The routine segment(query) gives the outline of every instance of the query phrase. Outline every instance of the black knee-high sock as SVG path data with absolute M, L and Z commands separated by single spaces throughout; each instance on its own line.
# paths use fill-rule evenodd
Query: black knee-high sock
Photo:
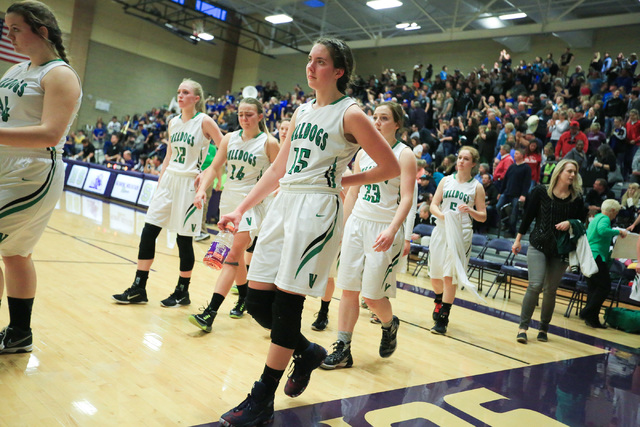
M 443 303 L 442 308 L 440 311 L 440 315 L 443 316 L 449 316 L 449 315 L 452 305 L 451 303 Z
M 215 311 L 219 311 L 218 310 L 225 298 L 224 296 L 218 293 L 214 293 L 213 295 L 209 306 Z
M 434 303 L 438 304 L 443 302 L 442 301 L 443 293 L 439 293 L 441 294 L 435 294 L 435 296 Z
M 134 286 L 144 288 L 146 288 L 146 286 L 149 274 L 149 271 L 147 271 L 137 270 L 136 273 L 134 281 Z
M 298 341 L 294 350 L 294 354 L 300 354 L 303 352 L 307 349 L 308 349 L 311 344 L 311 343 L 301 332 Z
M 276 370 L 269 367 L 265 365 L 262 376 L 261 375 L 260 381 L 266 385 L 269 396 L 273 396 L 284 373 L 284 370 Z
M 9 307 L 10 321 L 9 326 L 24 332 L 29 332 L 31 329 L 30 325 L 32 309 L 34 300 L 34 298 L 22 299 L 9 297 L 7 298 Z
M 240 299 L 245 299 L 247 294 L 248 286 L 248 282 L 245 283 L 241 285 L 237 285 L 238 294 Z
M 190 282 L 190 277 L 183 277 L 179 276 L 178 283 L 176 289 L 177 290 L 181 292 L 187 292 L 189 288 Z
M 320 312 L 327 314 L 329 309 L 329 307 L 331 300 L 327 301 L 321 301 L 321 305 Z

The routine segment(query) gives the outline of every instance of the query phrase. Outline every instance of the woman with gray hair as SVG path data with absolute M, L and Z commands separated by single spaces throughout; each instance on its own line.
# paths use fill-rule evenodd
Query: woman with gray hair
M 582 186 L 577 163 L 572 160 L 561 160 L 554 169 L 548 188 L 543 185 L 536 186 L 529 194 L 521 225 L 512 248 L 513 252 L 517 254 L 521 249 L 521 240 L 535 218 L 535 225 L 530 237 L 530 246 L 527 253 L 528 265 L 537 267 L 529 270 L 529 283 L 522 303 L 521 318 L 516 341 L 527 344 L 527 331 L 540 294 L 543 291 L 539 332 L 537 337 L 538 341 L 547 342 L 547 333 L 555 306 L 556 292 L 561 279 L 568 265 L 567 259 L 558 254 L 557 239 L 570 228 L 569 219 L 576 219 L 585 222 L 586 212 L 581 198 Z
M 580 318 L 584 319 L 586 325 L 595 328 L 606 328 L 600 323 L 599 316 L 600 310 L 610 291 L 611 282 L 609 276 L 609 267 L 611 263 L 611 254 L 610 247 L 612 238 L 619 235 L 622 239 L 627 236 L 627 231 L 619 229 L 612 229 L 610 221 L 614 220 L 622 206 L 614 199 L 606 199 L 601 206 L 601 213 L 597 214 L 590 223 L 587 230 L 587 238 L 597 266 L 598 272 L 587 279 L 588 290 L 587 295 L 587 302 L 580 314 Z

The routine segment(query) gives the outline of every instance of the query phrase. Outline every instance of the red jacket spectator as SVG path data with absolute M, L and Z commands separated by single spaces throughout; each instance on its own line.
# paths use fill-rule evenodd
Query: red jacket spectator
M 584 133 L 580 131 L 580 124 L 576 121 L 571 121 L 570 125 L 570 129 L 562 134 L 556 145 L 555 152 L 556 160 L 560 160 L 574 148 L 577 140 L 582 140 L 584 143 L 584 152 L 588 152 L 589 141 Z
M 494 181 L 501 181 L 505 177 L 506 173 L 509 168 L 514 162 L 513 158 L 508 153 L 505 155 L 503 155 L 500 161 L 496 167 L 494 171 Z
M 528 164 L 532 171 L 531 176 L 531 180 L 537 184 L 540 180 L 541 162 L 542 161 L 541 154 L 537 153 L 531 153 L 525 155 L 524 159 L 524 163 Z
M 640 121 L 637 113 L 633 110 L 631 111 L 629 119 L 626 123 L 627 139 L 629 144 L 633 145 L 640 144 Z

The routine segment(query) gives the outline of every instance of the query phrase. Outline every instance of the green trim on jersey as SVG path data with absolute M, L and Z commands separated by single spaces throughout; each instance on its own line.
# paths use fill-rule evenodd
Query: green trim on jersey
M 403 144 L 404 143 L 399 140 L 396 140 L 396 142 L 392 147 L 391 146 L 392 150 L 399 144 Z
M 52 154 L 52 166 L 43 185 L 34 192 L 22 198 L 13 201 L 0 208 L 0 219 L 1 219 L 10 215 L 24 210 L 32 206 L 45 197 L 49 190 L 53 180 L 53 176 L 55 175 L 56 165 L 54 156 Z
M 329 188 L 336 188 L 336 181 L 335 176 L 336 178 L 337 160 L 337 156 L 334 160 L 333 164 L 325 171 L 325 177 L 327 180 L 327 184 Z
M 294 277 L 296 278 L 303 267 L 314 257 L 319 254 L 332 237 L 336 229 L 338 216 L 339 204 L 339 200 L 336 195 L 336 212 L 334 216 L 334 219 L 328 230 L 326 231 L 311 242 L 304 251 L 301 257 L 302 259 Z
M 330 105 L 334 105 L 346 98 L 349 98 L 347 97 L 349 96 L 345 95 L 343 96 L 330 104 Z
M 58 59 L 52 59 L 54 60 L 47 61 L 39 65 L 40 66 L 44 66 L 50 63 L 55 62 L 61 61 L 63 62 L 65 61 L 60 58 L 56 58 Z M 31 66 L 31 62 L 30 61 L 29 66 Z
M 261 131 L 253 138 L 252 139 L 258 138 L 260 135 L 264 133 L 264 131 Z M 243 131 L 245 130 L 241 129 L 239 131 L 239 136 L 242 137 L 243 133 Z
M 467 181 L 465 182 L 467 183 L 472 182 L 475 178 L 473 176 Z M 455 172 L 452 174 L 454 179 L 456 179 L 457 182 L 456 175 L 457 177 L 457 172 Z

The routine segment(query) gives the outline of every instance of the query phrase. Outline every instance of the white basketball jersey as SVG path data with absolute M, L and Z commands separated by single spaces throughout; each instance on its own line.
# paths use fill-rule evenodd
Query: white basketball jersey
M 227 148 L 227 162 L 226 167 L 227 179 L 225 185 L 225 190 L 229 190 L 246 194 L 253 188 L 264 172 L 271 165 L 266 151 L 266 145 L 268 138 L 268 133 L 262 132 L 252 139 L 245 141 L 242 138 L 243 131 L 239 130 L 231 134 Z
M 41 125 L 44 97 L 44 90 L 41 85 L 41 81 L 50 70 L 59 66 L 65 66 L 73 70 L 70 66 L 61 59 L 56 59 L 37 66 L 29 67 L 30 62 L 23 62 L 10 69 L 0 80 L 0 128 L 14 128 Z M 26 150 L 36 153 L 43 153 L 54 150 L 61 155 L 64 143 L 81 103 L 82 91 L 75 104 L 74 109 L 62 138 L 51 148 L 34 148 Z M 0 145 L 0 155 L 14 151 L 25 151 L 24 147 L 10 147 Z
M 348 164 L 359 149 L 359 145 L 349 141 L 344 137 L 343 120 L 346 109 L 355 103 L 354 99 L 344 96 L 329 105 L 314 109 L 315 100 L 306 103 L 297 109 L 296 124 L 291 137 L 291 149 L 288 157 L 285 176 L 280 180 L 281 186 L 292 185 L 313 186 L 340 191 L 342 175 Z
M 196 175 L 201 172 L 201 167 L 207 154 L 210 143 L 209 139 L 205 136 L 202 130 L 202 122 L 206 115 L 198 111 L 194 116 L 185 123 L 182 119 L 182 114 L 171 119 L 169 127 L 169 138 L 172 154 L 167 170 L 180 174 L 191 175 Z
M 452 175 L 444 178 L 443 179 L 443 199 L 440 208 L 443 214 L 448 211 L 457 211 L 457 206 L 464 203 L 473 209 L 475 202 L 475 194 L 478 183 L 472 176 L 470 180 L 464 183 L 459 183 L 456 179 L 457 172 Z M 468 213 L 462 215 L 462 222 L 463 226 L 472 226 L 472 220 Z
M 391 179 L 381 182 L 373 184 L 361 185 L 358 197 L 353 209 L 352 214 L 363 220 L 369 220 L 379 222 L 390 223 L 395 215 L 400 201 L 400 193 L 401 177 L 399 175 Z M 359 165 L 362 172 L 378 166 L 365 151 L 360 159 Z M 398 160 L 402 151 L 410 149 L 404 143 L 397 141 L 392 150 Z

